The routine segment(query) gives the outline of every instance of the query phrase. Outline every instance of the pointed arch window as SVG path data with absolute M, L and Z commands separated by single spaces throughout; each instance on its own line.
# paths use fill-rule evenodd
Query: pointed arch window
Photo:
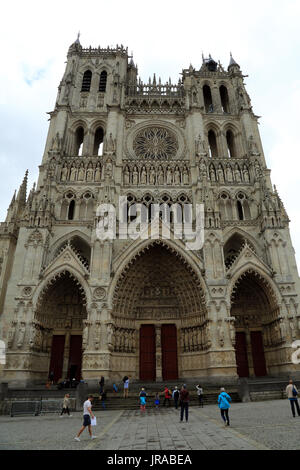
M 84 139 L 84 130 L 81 126 L 77 128 L 75 135 L 75 156 L 82 156 L 83 143 Z
M 68 220 L 74 220 L 75 206 L 75 201 L 73 198 L 70 202 L 68 210 Z
M 219 157 L 218 156 L 217 142 L 215 132 L 212 130 L 211 129 L 208 133 L 209 152 L 210 156 L 210 157 L 215 158 Z
M 204 85 L 203 88 L 203 94 L 205 109 L 206 113 L 212 113 L 213 111 L 213 104 L 211 90 L 209 86 L 208 85 Z
M 231 158 L 236 158 L 236 150 L 235 139 L 232 131 L 230 130 L 229 129 L 226 133 L 226 140 L 227 144 L 228 156 Z
M 237 201 L 237 205 L 238 217 L 240 221 L 244 220 L 244 215 L 243 208 L 242 204 L 240 200 Z
M 104 132 L 102 127 L 98 127 L 95 132 L 94 142 L 93 155 L 95 155 L 99 156 L 103 155 L 103 148 Z
M 107 73 L 106 71 L 102 71 L 100 75 L 99 86 L 99 92 L 104 92 L 106 91 L 107 77 Z
M 86 70 L 83 76 L 81 91 L 82 92 L 89 92 L 90 90 L 92 77 L 92 73 L 90 70 Z
M 226 87 L 227 86 L 221 85 L 219 90 L 220 92 L 221 103 L 222 107 L 223 113 L 227 114 L 230 113 L 228 91 Z

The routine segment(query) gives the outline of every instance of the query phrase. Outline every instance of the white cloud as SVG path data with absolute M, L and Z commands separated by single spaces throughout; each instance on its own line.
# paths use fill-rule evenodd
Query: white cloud
M 49 2 L 12 0 L 1 7 L 2 72 L 0 78 L 0 160 L 2 173 L 0 219 L 3 220 L 14 190 L 21 183 L 26 169 L 29 167 L 31 184 L 37 177 L 47 134 L 48 125 L 46 112 L 53 110 L 58 86 L 63 74 L 68 47 L 76 39 L 77 31 L 81 31 L 81 43 L 85 46 L 102 46 L 122 44 L 132 51 L 142 79 L 146 80 L 155 73 L 165 81 L 170 78 L 177 83 L 181 71 L 192 63 L 195 68 L 200 68 L 202 50 L 206 56 L 209 52 L 227 68 L 230 50 L 243 71 L 250 78 L 245 78 L 255 113 L 262 116 L 260 128 L 267 162 L 272 171 L 272 181 L 277 187 L 291 219 L 291 233 L 299 265 L 300 259 L 300 209 L 297 199 L 300 179 L 299 132 L 298 112 L 300 105 L 299 61 L 300 41 L 299 30 L 300 2 L 296 0 L 255 0 L 250 3 L 235 0 L 202 2 L 191 0 L 184 2 L 175 0 L 144 2 L 137 0 L 107 2 L 70 0 Z

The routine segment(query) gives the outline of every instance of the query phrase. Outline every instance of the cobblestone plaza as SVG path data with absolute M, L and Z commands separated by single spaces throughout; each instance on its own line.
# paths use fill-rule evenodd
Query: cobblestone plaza
M 95 433 L 97 439 L 91 440 L 86 430 L 82 435 L 80 442 L 76 442 L 74 438 L 82 423 L 82 414 L 78 412 L 72 413 L 72 417 L 64 417 L 60 419 L 57 414 L 33 417 L 16 417 L 0 416 L 0 450 L 100 450 L 113 451 L 170 450 L 180 451 L 199 450 L 296 450 L 300 448 L 299 441 L 300 417 L 293 418 L 291 412 L 288 400 L 271 401 L 252 403 L 234 403 L 230 409 L 231 427 L 224 427 L 217 406 L 209 405 L 201 409 L 197 407 L 190 407 L 189 423 L 180 422 L 179 411 L 172 408 L 155 410 L 150 404 L 143 417 L 138 409 L 133 411 L 123 410 L 103 410 L 95 412 L 98 422 Z

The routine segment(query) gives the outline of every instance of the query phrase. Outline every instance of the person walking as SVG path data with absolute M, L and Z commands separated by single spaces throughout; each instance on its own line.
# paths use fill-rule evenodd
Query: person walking
M 60 416 L 60 417 L 64 417 L 63 416 L 66 412 L 70 418 L 71 417 L 69 409 L 70 405 L 70 395 L 68 394 L 67 393 L 64 397 L 62 410 Z
M 160 402 L 159 393 L 156 393 L 155 398 L 155 403 L 156 409 L 159 409 Z
M 106 403 L 107 395 L 105 390 L 103 387 L 102 391 L 101 396 L 100 394 L 102 407 L 104 409 L 106 409 Z
M 189 392 L 188 392 L 186 384 L 184 384 L 181 389 L 180 394 L 180 407 L 181 405 L 180 419 L 181 423 L 183 421 L 183 417 L 185 413 L 185 416 L 186 422 L 188 422 L 188 418 L 189 400 Z
M 221 416 L 223 420 L 225 425 L 229 426 L 230 425 L 229 416 L 229 408 L 231 407 L 230 403 L 231 401 L 231 397 L 225 392 L 225 388 L 223 386 L 220 390 L 220 392 L 221 392 L 218 397 L 218 405 L 219 407 L 221 412 Z
M 140 394 L 139 393 L 140 405 L 140 409 L 142 413 L 145 412 L 146 406 L 146 393 L 144 388 L 142 388 Z
M 165 406 L 167 400 L 168 403 L 168 406 L 170 406 L 170 400 L 172 397 L 172 395 L 170 391 L 166 385 L 165 388 L 163 392 L 161 393 L 164 393 L 164 399 L 163 406 Z
M 49 376 L 49 380 L 51 383 L 52 386 L 54 383 L 54 372 L 52 371 L 50 371 Z
M 199 384 L 197 385 L 196 386 L 197 392 L 199 403 L 199 407 L 202 407 L 203 409 L 203 390 L 200 384 Z
M 86 401 L 84 402 L 83 407 L 83 424 L 79 431 L 77 435 L 74 439 L 77 441 L 80 441 L 80 437 L 79 437 L 86 427 L 88 428 L 88 432 L 89 432 L 91 439 L 96 439 L 94 438 L 98 437 L 92 434 L 91 423 L 91 418 L 94 419 L 95 417 L 92 411 L 92 407 L 93 395 L 89 395 Z
M 103 376 L 101 376 L 99 383 L 100 388 L 99 393 L 100 391 L 100 395 L 101 395 L 103 391 L 104 385 L 105 380 Z
M 293 382 L 292 378 L 289 382 L 289 386 L 288 384 L 286 388 L 286 392 L 288 399 L 289 399 L 293 417 L 295 417 L 295 408 L 296 406 L 298 416 L 300 416 L 300 410 L 298 400 L 298 391 L 296 387 L 293 383 Z
M 174 401 L 175 409 L 178 409 L 178 403 L 180 394 L 177 386 L 176 385 L 174 391 L 173 389 L 172 397 Z
M 128 398 L 129 384 L 129 379 L 126 375 L 123 379 L 124 385 L 124 398 Z

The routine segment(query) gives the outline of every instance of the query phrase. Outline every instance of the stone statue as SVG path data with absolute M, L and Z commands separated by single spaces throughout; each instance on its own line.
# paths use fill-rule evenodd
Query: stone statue
M 184 185 L 188 185 L 189 183 L 189 173 L 187 167 L 185 166 L 183 170 L 183 183 Z
M 138 185 L 139 181 L 138 170 L 137 172 L 137 167 L 135 166 L 133 170 L 133 178 L 132 182 L 134 185 Z
M 220 183 L 224 183 L 224 175 L 223 170 L 221 166 L 222 165 L 219 165 L 218 170 L 218 179 Z
M 67 181 L 68 171 L 68 169 L 65 163 L 64 165 L 61 172 L 61 181 Z
M 94 177 L 95 182 L 100 182 L 101 178 L 101 169 L 99 163 L 97 163 L 95 173 L 95 179 Z
M 147 184 L 147 174 L 145 166 L 143 166 L 141 172 L 141 181 L 140 179 L 141 184 Z
M 124 183 L 125 185 L 129 185 L 130 183 L 130 175 L 127 165 L 124 170 Z
M 155 183 L 156 173 L 154 167 L 151 167 L 149 177 L 149 183 L 150 185 L 154 185 Z
M 216 180 L 215 170 L 212 165 L 210 168 L 210 178 L 212 182 L 215 182 Z
M 164 185 L 164 173 L 162 168 L 161 165 L 158 169 L 158 177 L 157 179 L 158 185 Z
M 171 185 L 172 183 L 173 178 L 172 171 L 169 166 L 167 169 L 167 185 Z
M 250 155 L 255 156 L 259 156 L 260 154 L 257 144 L 254 140 L 253 134 L 252 136 L 251 134 L 248 140 L 248 147 L 250 154 Z
M 244 168 L 243 173 L 244 178 L 244 182 L 249 183 L 250 181 L 249 173 L 247 169 L 248 168 Z
M 196 155 L 201 156 L 206 156 L 207 154 L 207 149 L 206 151 L 204 140 L 201 139 L 201 135 L 199 133 L 199 136 L 197 140 L 195 142 L 196 151 Z
M 177 166 L 176 167 L 174 173 L 174 182 L 176 185 L 180 185 L 181 181 L 180 180 L 180 172 Z
M 86 181 L 88 182 L 92 182 L 94 178 L 93 179 L 94 173 L 93 166 L 89 165 L 86 172 Z
M 73 165 L 72 165 L 70 173 L 70 181 L 76 181 L 77 171 L 76 167 Z
M 78 174 L 78 181 L 84 181 L 85 177 L 85 170 L 83 162 L 82 162 L 79 169 Z
M 107 179 L 111 179 L 113 170 L 112 164 L 110 160 L 108 160 L 105 165 L 105 176 Z
M 227 165 L 226 172 L 226 176 L 227 182 L 233 182 L 233 177 L 232 170 L 230 165 Z

